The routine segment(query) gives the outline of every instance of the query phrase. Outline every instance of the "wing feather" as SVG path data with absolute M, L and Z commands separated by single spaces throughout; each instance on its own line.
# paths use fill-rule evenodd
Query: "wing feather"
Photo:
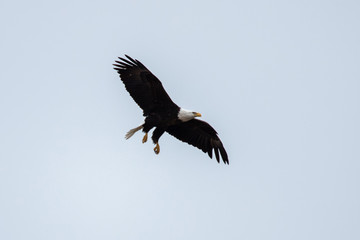
M 166 92 L 159 79 L 148 70 L 141 62 L 126 55 L 125 55 L 127 59 L 120 57 L 119 58 L 120 61 L 115 61 L 114 68 L 119 74 L 121 79 L 124 84 L 126 89 L 134 100 L 139 106 L 143 110 L 144 116 L 146 116 L 153 112 L 161 111 L 161 109 L 165 109 L 171 107 L 176 107 L 178 106 L 174 103 Z
M 228 156 L 224 147 L 214 128 L 213 128 L 207 123 L 198 119 L 194 119 L 189 121 L 170 126 L 166 131 L 171 135 L 180 140 L 198 148 L 209 155 L 210 158 L 212 158 L 213 150 L 217 161 L 220 162 L 220 156 L 225 164 L 229 164 Z

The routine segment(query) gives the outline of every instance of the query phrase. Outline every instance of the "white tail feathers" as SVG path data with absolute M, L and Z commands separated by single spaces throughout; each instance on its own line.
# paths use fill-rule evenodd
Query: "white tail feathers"
M 126 133 L 125 138 L 128 139 L 134 135 L 135 133 L 143 128 L 143 125 L 141 125 L 137 127 L 130 130 Z

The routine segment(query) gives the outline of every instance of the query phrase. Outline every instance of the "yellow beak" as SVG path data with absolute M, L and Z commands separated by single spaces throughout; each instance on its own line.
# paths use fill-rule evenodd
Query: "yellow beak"
M 199 113 L 195 113 L 196 118 L 197 117 L 200 117 L 203 116 Z

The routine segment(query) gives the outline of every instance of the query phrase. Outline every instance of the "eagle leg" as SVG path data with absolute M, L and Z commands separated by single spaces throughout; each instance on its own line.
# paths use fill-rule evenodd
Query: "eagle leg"
M 142 144 L 143 143 L 147 142 L 148 137 L 148 133 L 146 132 L 142 140 Z
M 160 147 L 157 141 L 155 148 L 154 147 L 154 152 L 157 154 L 159 154 L 160 150 Z

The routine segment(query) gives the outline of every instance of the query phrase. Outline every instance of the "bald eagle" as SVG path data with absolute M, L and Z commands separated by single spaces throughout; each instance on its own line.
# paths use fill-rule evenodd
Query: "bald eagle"
M 142 140 L 144 144 L 148 138 L 148 132 L 154 127 L 152 139 L 155 146 L 154 150 L 157 155 L 160 152 L 159 139 L 165 131 L 166 132 L 180 140 L 196 147 L 206 153 L 212 158 L 213 149 L 217 160 L 220 164 L 220 154 L 224 164 L 229 164 L 228 156 L 223 145 L 214 128 L 206 122 L 194 118 L 201 117 L 201 114 L 193 111 L 189 111 L 181 108 L 173 102 L 163 87 L 159 79 L 148 70 L 141 62 L 126 55 L 127 59 L 119 57 L 119 61 L 115 61 L 114 68 L 119 74 L 121 79 L 130 95 L 143 111 L 145 119 L 143 124 L 127 132 L 125 138 L 128 139 L 136 132 L 142 129 L 145 134 Z

